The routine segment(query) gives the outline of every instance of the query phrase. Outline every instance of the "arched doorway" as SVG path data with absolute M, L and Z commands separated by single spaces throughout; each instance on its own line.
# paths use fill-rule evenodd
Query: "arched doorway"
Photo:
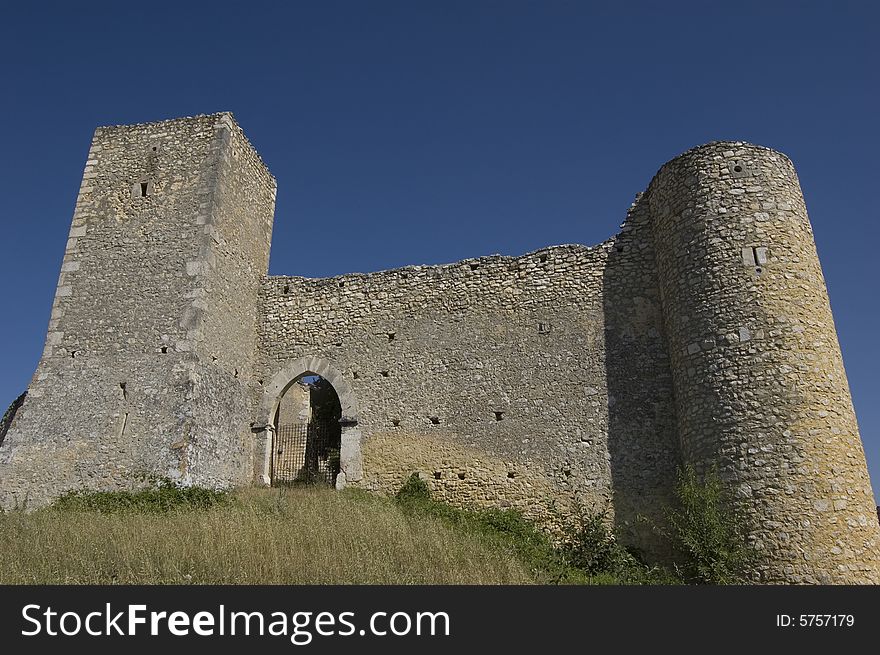
M 273 421 L 274 426 L 270 480 L 271 486 L 293 486 L 307 484 L 320 484 L 335 485 L 340 469 L 341 429 L 340 420 L 342 416 L 341 404 L 337 392 L 329 381 L 319 375 L 305 374 L 295 379 L 280 397 Z
M 358 406 L 350 384 L 335 365 L 329 361 L 318 357 L 305 357 L 285 363 L 264 387 L 262 403 L 253 429 L 263 437 L 257 444 L 263 455 L 254 463 L 258 466 L 255 474 L 262 484 L 268 485 L 272 484 L 273 446 L 276 434 L 276 417 L 282 404 L 282 398 L 295 382 L 305 377 L 316 376 L 322 378 L 331 385 L 337 395 L 340 410 L 339 425 L 339 452 L 338 471 L 335 481 L 336 488 L 341 489 L 349 483 L 359 481 L 362 477 L 361 433 L 358 424 Z

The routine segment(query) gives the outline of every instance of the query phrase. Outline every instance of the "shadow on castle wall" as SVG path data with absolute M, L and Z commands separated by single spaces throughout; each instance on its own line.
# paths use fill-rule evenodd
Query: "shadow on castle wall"
M 664 562 L 670 554 L 668 541 L 657 532 L 664 522 L 664 509 L 670 502 L 679 457 L 671 373 L 655 266 L 654 248 L 647 203 L 640 194 L 628 212 L 627 219 L 619 234 L 613 238 L 603 276 L 604 331 L 608 402 L 608 448 L 612 487 L 615 531 L 625 545 Z

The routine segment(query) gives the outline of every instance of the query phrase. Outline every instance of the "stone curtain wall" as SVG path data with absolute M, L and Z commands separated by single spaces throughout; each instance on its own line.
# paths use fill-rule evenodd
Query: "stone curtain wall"
M 251 452 L 248 418 L 252 413 L 253 392 L 229 369 L 247 369 L 254 354 L 255 289 L 269 253 L 265 223 L 271 220 L 270 175 L 252 165 L 238 167 L 238 174 L 227 173 L 230 146 L 251 162 L 257 157 L 243 144 L 229 115 L 223 114 L 139 125 L 97 128 L 91 145 L 54 300 L 45 349 L 27 395 L 0 450 L 0 505 L 40 505 L 70 488 L 107 489 L 135 487 L 147 476 L 169 476 L 184 482 L 217 486 L 250 480 Z M 224 351 L 215 364 L 207 353 L 217 351 L 210 337 L 221 332 L 236 346 L 233 354 Z M 251 298 L 238 297 L 233 313 L 224 301 L 236 288 L 254 288 Z M 240 228 L 237 223 L 257 223 L 254 229 Z M 244 267 L 240 259 L 254 259 Z
M 263 286 L 264 320 L 259 333 L 266 380 L 291 360 L 312 356 L 332 363 L 351 386 L 360 410 L 357 418 L 362 437 L 363 478 L 358 485 L 392 494 L 411 473 L 418 470 L 439 497 L 462 505 L 516 507 L 535 519 L 553 521 L 552 503 L 565 513 L 573 501 L 598 510 L 608 508 L 612 495 L 621 499 L 618 522 L 626 525 L 636 544 L 651 531 L 636 525 L 635 512 L 663 499 L 674 469 L 671 385 L 654 276 L 651 234 L 644 224 L 629 227 L 621 237 L 596 247 L 558 246 L 515 258 L 492 256 L 441 266 L 417 266 L 365 275 L 356 274 L 327 279 L 270 276 Z M 619 367 L 612 377 L 606 371 L 606 357 Z M 618 271 L 609 275 L 606 270 L 611 260 Z
M 664 165 L 646 192 L 652 212 L 666 327 L 669 335 L 679 431 L 685 459 L 704 471 L 716 463 L 751 521 L 751 541 L 763 556 L 758 572 L 762 581 L 825 583 L 880 582 L 880 535 L 871 488 L 826 290 L 797 176 L 788 157 L 768 149 L 740 143 L 717 143 L 697 148 Z

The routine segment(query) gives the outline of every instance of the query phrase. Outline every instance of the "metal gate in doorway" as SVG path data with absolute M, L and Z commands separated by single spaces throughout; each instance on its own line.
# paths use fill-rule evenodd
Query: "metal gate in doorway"
M 303 484 L 325 484 L 334 485 L 336 477 L 339 472 L 339 447 L 338 426 L 333 426 L 327 423 L 311 422 L 307 424 L 282 424 L 277 427 L 274 438 L 272 455 L 272 486 L 291 486 Z

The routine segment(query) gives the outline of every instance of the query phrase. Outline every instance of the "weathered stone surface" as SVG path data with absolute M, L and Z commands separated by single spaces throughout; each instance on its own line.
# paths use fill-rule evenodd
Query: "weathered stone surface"
M 249 482 L 254 438 L 250 428 L 257 389 L 254 370 L 258 293 L 267 265 L 274 204 L 275 182 L 228 113 L 141 125 L 98 128 L 87 159 L 91 185 L 80 190 L 54 304 L 46 347 L 24 402 L 0 450 L 0 500 L 3 506 L 39 505 L 72 488 L 113 489 L 143 484 L 144 476 L 167 476 L 185 483 L 222 486 Z
M 827 293 L 797 175 L 788 157 L 769 149 L 740 143 L 703 145 L 664 165 L 647 191 L 657 253 L 658 274 L 674 384 L 677 422 L 683 460 L 703 469 L 715 463 L 731 486 L 752 489 L 741 505 L 751 518 L 751 539 L 765 559 L 758 572 L 761 580 L 803 582 L 880 582 L 880 538 L 874 502 Z M 687 345 L 696 340 L 715 340 L 724 346 L 694 351 Z M 749 171 L 749 176 L 732 174 L 732 159 Z M 739 333 L 738 341 L 724 339 L 726 333 Z
M 266 275 L 276 183 L 228 113 L 96 130 L 64 258 L 43 357 L 0 450 L 0 504 L 43 504 L 66 490 L 127 488 L 143 483 L 144 476 L 169 476 L 183 483 L 221 487 L 270 481 L 271 423 L 283 394 L 302 374 L 319 374 L 335 386 L 342 408 L 341 473 L 335 483 L 393 493 L 414 470 L 443 498 L 460 505 L 513 507 L 546 524 L 577 505 L 608 510 L 625 541 L 657 559 L 667 555 L 651 523 L 660 523 L 678 463 L 717 467 L 749 518 L 750 538 L 762 555 L 754 579 L 772 582 L 880 582 L 880 536 L 866 466 L 824 284 L 796 174 L 787 157 L 766 148 L 731 142 L 699 146 L 663 166 L 644 194 L 638 194 L 618 235 L 597 246 L 559 245 L 517 257 L 489 256 L 442 266 L 420 266 L 324 279 Z M 301 402 L 281 413 L 303 411 Z

